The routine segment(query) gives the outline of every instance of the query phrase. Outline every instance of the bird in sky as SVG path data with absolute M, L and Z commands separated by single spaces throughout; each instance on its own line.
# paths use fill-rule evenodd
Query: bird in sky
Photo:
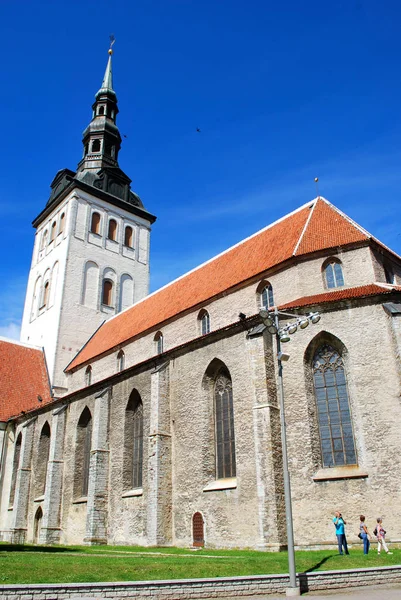
M 201 132 L 200 128 L 196 128 L 196 132 Z

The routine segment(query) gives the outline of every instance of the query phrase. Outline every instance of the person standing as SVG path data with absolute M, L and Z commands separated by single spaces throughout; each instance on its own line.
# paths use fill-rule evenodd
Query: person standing
M 389 551 L 385 540 L 385 536 L 386 532 L 383 527 L 381 518 L 377 518 L 377 524 L 376 529 L 373 533 L 377 536 L 378 544 L 378 555 L 380 555 L 381 549 L 382 546 L 383 548 L 387 554 L 393 554 L 393 553 Z
M 345 554 L 349 554 L 345 532 L 345 527 L 346 522 L 343 518 L 341 513 L 337 510 L 334 514 L 333 522 L 334 524 L 337 538 L 339 554 L 342 555 L 344 550 Z
M 367 555 L 369 551 L 371 537 L 368 531 L 367 527 L 365 523 L 365 517 L 364 515 L 360 515 L 360 536 L 363 541 L 364 554 Z

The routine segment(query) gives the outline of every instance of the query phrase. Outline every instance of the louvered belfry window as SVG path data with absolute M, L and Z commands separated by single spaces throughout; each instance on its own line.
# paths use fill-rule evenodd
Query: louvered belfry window
M 236 473 L 235 446 L 234 421 L 232 385 L 231 378 L 225 369 L 220 371 L 216 379 L 214 388 L 215 410 L 215 429 L 216 451 L 216 459 L 217 479 L 235 477 Z
M 331 467 L 356 464 L 357 462 L 345 371 L 342 357 L 336 349 L 330 345 L 324 344 L 317 349 L 313 359 L 313 373 L 322 457 L 323 467 Z

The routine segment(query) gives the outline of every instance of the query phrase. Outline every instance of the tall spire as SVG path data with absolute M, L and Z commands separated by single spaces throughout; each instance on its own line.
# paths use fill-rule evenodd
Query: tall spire
M 113 89 L 112 76 L 112 60 L 114 37 L 111 37 L 111 44 L 108 52 L 109 56 L 101 88 L 98 91 L 95 96 L 95 102 L 92 107 L 93 111 L 92 120 L 85 130 L 83 134 L 84 155 L 78 166 L 78 176 L 83 178 L 84 174 L 90 171 L 94 173 L 105 167 L 118 167 L 117 159 L 121 144 L 121 136 L 116 124 L 116 118 L 118 113 L 117 98 Z
M 111 46 L 108 51 L 109 57 L 105 72 L 103 79 L 102 85 L 100 89 L 97 93 L 96 96 L 101 93 L 107 92 L 111 92 L 114 94 L 112 78 L 112 55 L 113 53 L 112 46 L 115 40 L 113 39 L 111 42 Z

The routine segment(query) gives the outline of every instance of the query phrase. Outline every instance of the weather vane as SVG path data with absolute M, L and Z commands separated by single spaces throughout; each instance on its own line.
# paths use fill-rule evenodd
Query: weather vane
M 110 42 L 110 46 L 108 52 L 110 55 L 113 54 L 112 46 L 113 46 L 115 42 L 115 38 L 114 34 L 112 34 L 109 36 Z

